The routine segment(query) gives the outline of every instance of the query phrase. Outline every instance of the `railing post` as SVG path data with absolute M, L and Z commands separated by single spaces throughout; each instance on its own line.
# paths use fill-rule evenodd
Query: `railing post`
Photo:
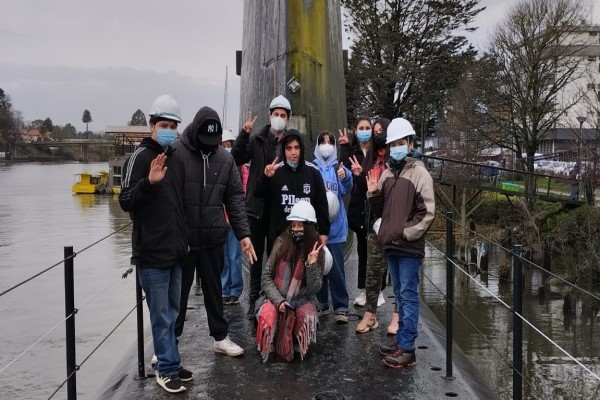
M 76 359 L 75 336 L 75 319 L 74 292 L 74 263 L 73 261 L 74 255 L 72 246 L 64 247 L 64 270 L 65 298 L 66 336 L 66 354 L 67 380 L 67 400 L 74 400 L 77 398 L 76 383 Z
M 446 378 L 452 378 L 453 373 L 452 368 L 452 356 L 453 334 L 453 314 L 454 292 L 454 268 L 452 263 L 452 259 L 454 255 L 454 245 L 453 212 L 446 212 L 446 255 L 447 281 L 446 320 Z
M 520 316 L 522 315 L 522 262 L 521 258 L 522 250 L 522 245 L 514 245 L 513 250 L 513 338 L 513 400 L 518 400 L 522 399 L 522 352 L 523 330 L 523 322 Z
M 143 303 L 142 290 L 141 286 L 139 282 L 139 269 L 136 265 L 136 300 L 137 308 L 136 312 L 137 318 L 137 336 L 138 358 L 138 379 L 146 379 L 144 356 L 144 339 L 143 316 Z

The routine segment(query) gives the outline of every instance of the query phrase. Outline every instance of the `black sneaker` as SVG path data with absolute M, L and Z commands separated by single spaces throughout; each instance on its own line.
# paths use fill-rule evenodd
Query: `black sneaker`
M 180 380 L 183 382 L 187 382 L 192 380 L 193 378 L 193 373 L 190 371 L 182 367 L 180 367 L 178 375 L 179 380 Z
M 335 319 L 336 323 L 340 324 L 344 324 L 348 323 L 348 317 L 346 312 L 335 313 Z
M 379 347 L 379 350 L 380 354 L 386 356 L 391 355 L 397 351 L 399 349 L 396 343 L 389 345 L 383 345 Z
M 159 385 L 166 391 L 170 393 L 180 393 L 186 391 L 186 387 L 182 383 L 177 374 L 171 376 L 163 377 L 157 372 L 156 375 L 156 380 Z
M 229 304 L 234 305 L 240 304 L 239 303 L 239 297 L 233 296 L 229 298 Z
M 223 297 L 223 303 L 224 305 L 228 305 L 231 304 L 230 299 L 232 298 L 228 297 Z

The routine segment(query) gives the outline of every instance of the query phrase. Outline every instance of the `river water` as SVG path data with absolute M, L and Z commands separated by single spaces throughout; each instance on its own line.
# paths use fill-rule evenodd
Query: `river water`
M 106 163 L 96 164 L 25 164 L 0 165 L 0 293 L 7 289 L 62 260 L 64 246 L 73 246 L 76 253 L 129 223 L 129 216 L 121 210 L 116 199 L 111 196 L 91 195 L 72 195 L 71 190 L 75 173 L 86 170 L 92 172 L 109 168 Z M 0 297 L 0 371 L 54 327 L 58 327 L 18 360 L 0 373 L 1 398 L 12 399 L 48 398 L 66 378 L 64 309 L 64 272 L 62 264 Z M 121 276 L 129 267 L 131 230 L 130 226 L 77 255 L 74 260 L 75 272 L 75 307 L 80 309 L 76 316 L 77 364 L 81 363 L 135 305 L 135 274 L 123 280 Z M 77 391 L 80 399 L 94 399 L 103 383 L 136 339 L 135 311 L 81 367 L 77 374 Z M 53 398 L 66 398 L 66 384 Z

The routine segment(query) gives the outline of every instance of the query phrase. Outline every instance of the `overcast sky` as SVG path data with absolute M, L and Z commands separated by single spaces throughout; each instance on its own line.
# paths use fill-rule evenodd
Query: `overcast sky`
M 235 50 L 241 50 L 243 0 L 101 0 L 0 0 L 0 87 L 11 96 L 14 108 L 21 111 L 26 121 L 50 117 L 55 124 L 63 125 L 70 122 L 81 132 L 86 127 L 81 121 L 84 108 L 90 110 L 93 120 L 89 130 L 103 131 L 107 125 L 125 125 L 138 108 L 147 113 L 154 98 L 165 93 L 173 95 L 180 104 L 184 124 L 190 123 L 197 109 L 206 105 L 216 109 L 223 119 L 225 72 L 228 65 L 228 106 L 224 126 L 238 130 L 239 77 L 235 75 Z M 479 49 L 485 46 L 487 36 L 515 0 L 482 0 L 480 4 L 489 7 L 479 15 L 475 25 L 481 27 L 477 33 L 469 36 Z

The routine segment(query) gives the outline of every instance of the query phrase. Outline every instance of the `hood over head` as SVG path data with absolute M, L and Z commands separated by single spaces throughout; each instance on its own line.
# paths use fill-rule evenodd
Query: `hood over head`
M 315 146 L 314 154 L 315 158 L 321 166 L 326 166 L 332 164 L 337 164 L 337 141 L 334 134 L 328 131 L 323 131 L 318 135 Z M 328 134 L 331 140 L 331 144 L 333 145 L 333 153 L 326 159 L 324 159 L 319 150 L 319 146 L 323 141 L 323 136 L 327 135 Z
M 215 147 L 222 143 L 222 133 L 223 131 L 220 119 L 217 112 L 211 108 L 204 106 L 196 114 L 191 124 L 184 130 L 184 134 L 193 148 L 198 149 L 205 147 Z
M 299 131 L 295 129 L 290 129 L 285 132 L 281 140 L 281 153 L 283 158 L 281 161 L 286 165 L 287 165 L 285 157 L 285 148 L 287 143 L 293 139 L 297 139 L 300 145 L 300 155 L 298 163 L 299 167 L 305 163 L 305 150 L 303 141 L 301 135 Z

